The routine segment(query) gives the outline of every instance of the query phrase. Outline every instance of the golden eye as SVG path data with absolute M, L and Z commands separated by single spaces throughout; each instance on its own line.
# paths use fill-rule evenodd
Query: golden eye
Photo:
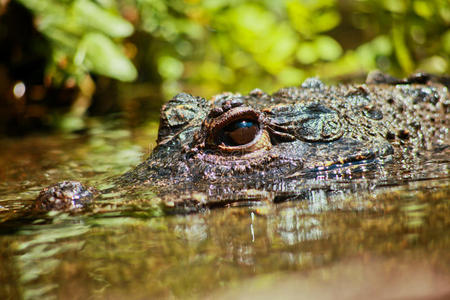
M 222 135 L 223 139 L 223 143 L 229 146 L 238 146 L 247 144 L 253 141 L 257 135 L 259 131 L 259 127 L 256 121 L 244 119 L 245 120 L 238 120 L 228 125 L 223 129 L 223 133 Z

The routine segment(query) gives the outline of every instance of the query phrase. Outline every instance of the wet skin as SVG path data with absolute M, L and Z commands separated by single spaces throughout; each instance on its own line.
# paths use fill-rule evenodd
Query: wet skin
M 299 87 L 284 88 L 270 95 L 258 89 L 252 91 L 247 95 L 226 93 L 218 95 L 209 100 L 183 93 L 176 96 L 162 107 L 157 144 L 149 158 L 132 170 L 114 180 L 115 189 L 130 190 L 137 188 L 150 188 L 166 202 L 173 206 L 173 199 L 179 197 L 175 202 L 199 207 L 223 205 L 236 201 L 260 198 L 267 192 L 277 192 L 272 201 L 284 200 L 292 195 L 298 196 L 299 186 L 305 186 L 305 180 L 317 178 L 331 172 L 354 178 L 393 161 L 412 161 L 426 151 L 448 152 L 449 105 L 448 78 L 439 78 L 424 74 L 416 74 L 406 79 L 397 79 L 377 72 L 369 74 L 365 84 L 327 86 L 315 78 L 308 79 Z M 85 208 L 100 192 L 76 182 L 63 182 L 49 187 L 42 191 L 35 203 L 35 208 L 45 210 L 67 210 Z M 327 188 L 326 180 L 320 187 Z

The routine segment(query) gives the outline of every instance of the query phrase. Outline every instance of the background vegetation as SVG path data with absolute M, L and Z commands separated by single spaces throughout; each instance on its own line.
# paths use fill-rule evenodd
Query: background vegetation
M 207 97 L 225 90 L 245 93 L 256 87 L 269 92 L 286 85 L 296 85 L 309 76 L 340 80 L 360 78 L 371 69 L 379 69 L 401 77 L 416 70 L 441 74 L 449 72 L 450 38 L 450 3 L 446 0 L 316 0 L 286 0 L 282 1 L 262 0 L 118 0 L 1 0 L 0 21 L 0 93 L 3 114 L 15 117 L 4 117 L 0 128 L 27 128 L 44 124 L 74 129 L 83 127 L 82 118 L 88 110 L 91 114 L 102 114 L 113 111 L 126 112 L 131 123 L 136 124 L 158 111 L 158 105 L 178 92 L 186 91 Z

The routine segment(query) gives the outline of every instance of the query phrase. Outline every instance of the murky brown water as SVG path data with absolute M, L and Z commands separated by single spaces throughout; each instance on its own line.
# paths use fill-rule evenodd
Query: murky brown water
M 442 159 L 434 165 L 404 175 L 408 179 L 399 186 L 388 184 L 369 193 L 338 194 L 328 198 L 318 190 L 308 200 L 275 204 L 263 203 L 257 206 L 220 208 L 194 214 L 163 216 L 139 212 L 125 214 L 118 209 L 86 215 L 49 214 L 31 218 L 15 218 L 43 186 L 65 179 L 77 179 L 97 186 L 107 178 L 121 173 L 138 163 L 148 154 L 155 138 L 155 126 L 132 132 L 111 126 L 98 124 L 87 134 L 26 137 L 22 139 L 2 139 L 0 151 L 0 249 L 0 299 L 146 299 L 150 298 L 271 299 L 444 299 L 450 296 L 450 204 L 449 163 Z

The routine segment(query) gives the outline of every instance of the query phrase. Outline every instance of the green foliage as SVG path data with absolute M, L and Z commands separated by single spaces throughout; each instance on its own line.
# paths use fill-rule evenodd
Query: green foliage
M 97 73 L 121 80 L 126 81 L 133 81 L 137 76 L 137 72 L 132 64 L 109 38 L 103 34 L 96 32 L 89 32 L 83 36 L 79 43 L 74 59 L 74 64 L 82 68 L 84 67 Z
M 285 85 L 297 84 L 308 76 L 337 77 L 364 73 L 376 68 L 397 75 L 404 75 L 418 69 L 435 73 L 448 73 L 450 68 L 448 61 L 450 53 L 450 3 L 445 0 L 368 0 L 348 1 L 326 0 L 243 1 L 233 0 L 123 0 L 119 1 L 107 0 L 19 0 L 35 14 L 37 27 L 52 43 L 53 60 L 49 64 L 48 74 L 59 81 L 68 76 L 80 77 L 88 72 L 92 72 L 124 81 L 133 81 L 138 74 L 123 50 L 125 44 L 134 45 L 138 54 L 133 61 L 140 71 L 155 74 L 161 79 L 163 89 L 169 97 L 180 90 L 189 90 L 207 96 L 225 90 L 245 92 L 256 87 L 270 91 Z M 124 40 L 134 32 L 140 33 L 130 40 Z
M 79 83 L 86 73 L 91 72 L 125 81 L 133 81 L 137 76 L 136 69 L 130 61 L 121 50 L 121 39 L 131 35 L 134 30 L 133 25 L 120 16 L 116 7 L 112 5 L 102 6 L 93 1 L 87 0 L 64 0 L 18 0 L 34 13 L 37 29 L 50 40 L 52 47 L 52 60 L 49 64 L 48 73 L 49 78 L 59 83 L 68 77 L 75 77 Z

